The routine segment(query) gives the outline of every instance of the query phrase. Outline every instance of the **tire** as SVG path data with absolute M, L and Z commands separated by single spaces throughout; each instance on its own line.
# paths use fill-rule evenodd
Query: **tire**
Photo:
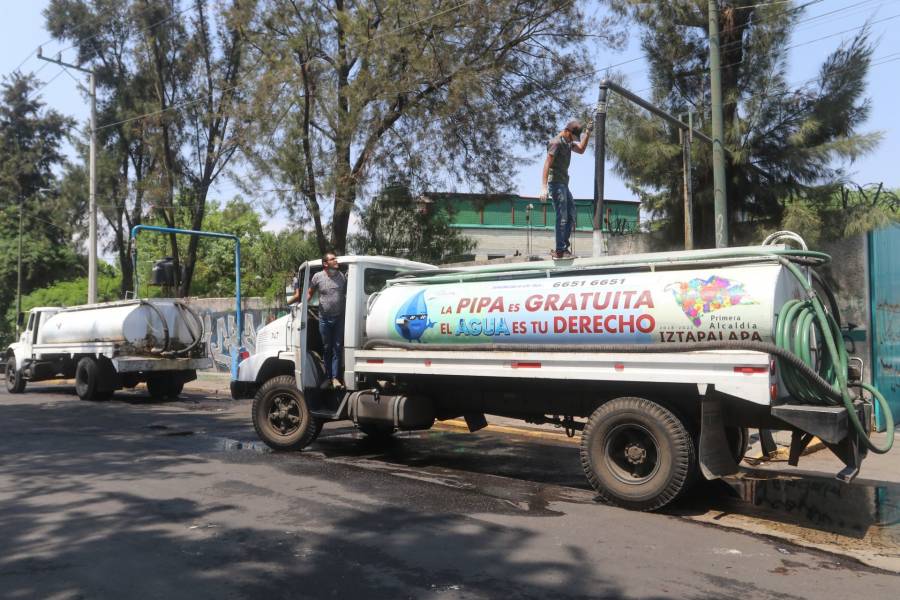
M 98 388 L 100 373 L 100 369 L 96 360 L 91 357 L 83 357 L 78 361 L 75 371 L 75 385 L 76 393 L 81 400 L 90 401 L 101 399 L 102 395 L 98 395 Z
M 10 356 L 6 365 L 6 390 L 11 394 L 23 393 L 26 385 L 26 380 L 22 377 L 20 372 L 16 368 L 16 360 L 14 356 Z
M 177 400 L 183 389 L 184 383 L 176 380 L 169 373 L 161 374 L 149 377 L 146 382 L 147 389 L 150 396 L 155 401 Z
M 602 500 L 609 504 L 634 510 L 649 511 L 660 509 L 675 500 L 691 485 L 691 474 L 696 468 L 696 455 L 693 440 L 687 427 L 673 412 L 655 402 L 642 398 L 625 397 L 612 400 L 597 408 L 590 417 L 581 437 L 581 462 L 587 478 Z
M 737 465 L 741 463 L 749 447 L 749 432 L 748 428 L 736 427 L 726 427 L 726 435 L 729 445 L 732 449 L 732 455 Z
M 263 384 L 255 395 L 252 406 L 252 417 L 254 428 L 262 441 L 274 450 L 299 450 L 311 444 L 322 430 L 323 422 L 311 415 L 305 398 L 297 387 L 293 376 L 282 375 L 274 377 Z

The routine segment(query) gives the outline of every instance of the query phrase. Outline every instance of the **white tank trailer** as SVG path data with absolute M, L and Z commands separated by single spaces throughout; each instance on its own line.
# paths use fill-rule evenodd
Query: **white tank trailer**
M 196 370 L 212 367 L 204 342 L 202 319 L 185 303 L 177 299 L 137 299 L 67 308 L 43 307 L 30 310 L 24 333 L 6 351 L 6 383 L 8 391 L 15 393 L 23 391 L 27 382 L 74 377 L 77 395 L 84 400 L 101 400 L 109 398 L 115 390 L 145 382 L 151 396 L 158 399 L 178 397 L 185 382 L 196 379 Z
M 313 442 L 324 421 L 350 419 L 365 435 L 386 437 L 399 430 L 429 429 L 438 420 L 463 418 L 472 432 L 486 426 L 486 414 L 559 425 L 572 435 L 581 430 L 581 465 L 600 497 L 613 504 L 640 510 L 656 510 L 681 496 L 699 476 L 713 478 L 736 472 L 748 443 L 748 428 L 792 431 L 790 462 L 794 466 L 815 435 L 846 463 L 838 478 L 852 481 L 867 451 L 886 452 L 869 438 L 873 405 L 879 403 L 890 425 L 890 410 L 879 392 L 861 380 L 862 362 L 846 355 L 835 298 L 814 271 L 830 259 L 824 254 L 777 245 L 442 269 L 419 267 L 383 257 L 341 257 L 347 271 L 343 388 L 332 389 L 324 379 L 316 307 L 305 300 L 293 313 L 258 331 L 256 353 L 239 365 L 239 378 L 231 384 L 234 397 L 254 397 L 253 420 L 258 435 L 274 449 L 301 448 Z M 305 282 L 321 265 L 313 261 L 301 267 L 300 280 Z M 380 290 L 373 285 L 378 277 L 390 279 Z

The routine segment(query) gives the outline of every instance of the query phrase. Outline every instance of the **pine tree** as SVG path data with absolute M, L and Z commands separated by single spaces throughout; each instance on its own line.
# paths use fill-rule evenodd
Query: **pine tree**
M 71 277 L 78 269 L 80 261 L 75 251 L 72 207 L 59 202 L 54 196 L 57 186 L 54 170 L 62 166 L 61 143 L 71 122 L 56 111 L 48 110 L 36 94 L 39 82 L 33 77 L 15 72 L 0 87 L 0 254 L 6 259 L 0 262 L 0 341 L 7 343 L 14 329 L 14 319 L 5 319 L 9 307 L 14 305 L 17 286 L 17 265 L 19 217 L 21 211 L 23 220 L 22 293 L 26 294 L 55 280 Z
M 825 58 L 815 78 L 804 85 L 791 85 L 786 76 L 792 33 L 803 18 L 805 6 L 791 3 L 761 3 L 756 0 L 725 0 L 720 7 L 720 37 L 726 157 L 726 176 L 730 224 L 739 221 L 776 227 L 781 221 L 787 204 L 798 198 L 811 198 L 826 194 L 847 176 L 841 166 L 875 149 L 881 134 L 859 132 L 869 113 L 869 100 L 865 98 L 865 79 L 874 47 L 866 27 Z M 671 2 L 646 3 L 629 0 L 609 0 L 613 10 L 637 23 L 650 70 L 651 100 L 677 116 L 692 111 L 700 129 L 709 133 L 708 1 L 704 0 L 675 0 Z M 613 98 L 610 110 L 610 146 L 617 170 L 641 198 L 646 208 L 665 219 L 671 239 L 681 238 L 683 216 L 681 151 L 677 131 Z M 714 243 L 711 147 L 696 140 L 693 145 L 695 246 L 708 247 Z

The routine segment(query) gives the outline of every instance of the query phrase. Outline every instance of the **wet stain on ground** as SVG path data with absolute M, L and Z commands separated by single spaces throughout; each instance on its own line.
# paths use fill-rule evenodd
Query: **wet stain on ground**
M 793 476 L 749 469 L 719 482 L 703 482 L 678 511 L 686 514 L 719 510 L 716 520 L 722 520 L 733 514 L 740 514 L 855 539 L 879 540 L 900 549 L 900 485 L 876 484 L 860 480 L 847 484 L 834 479 L 810 476 Z

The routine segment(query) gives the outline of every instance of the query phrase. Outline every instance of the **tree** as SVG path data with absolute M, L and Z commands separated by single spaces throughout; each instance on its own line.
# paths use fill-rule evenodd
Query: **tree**
M 211 13 L 208 0 L 193 0 L 186 8 L 171 0 L 133 0 L 124 3 L 111 0 L 53 0 L 45 12 L 49 28 L 56 38 L 75 42 L 81 62 L 94 64 L 104 99 L 99 117 L 101 141 L 112 166 L 103 181 L 108 199 L 104 214 L 114 234 L 113 246 L 118 252 L 123 271 L 122 292 L 130 288 L 130 229 L 146 217 L 146 212 L 154 212 L 171 228 L 176 222 L 176 197 L 190 216 L 185 225 L 192 229 L 203 229 L 208 191 L 235 155 L 242 93 L 239 83 L 243 55 L 242 2 L 236 0 Z M 183 278 L 179 282 L 179 295 L 189 295 L 197 256 L 198 238 L 187 239 L 185 252 L 180 251 L 178 236 L 169 235 L 170 251 Z
M 507 188 L 516 158 L 509 149 L 516 141 L 531 145 L 544 142 L 548 133 L 559 125 L 560 114 L 576 108 L 587 80 L 582 73 L 587 60 L 583 38 L 595 24 L 586 20 L 579 4 L 568 0 L 498 0 L 490 3 L 452 0 L 415 0 L 286 2 L 265 0 L 246 32 L 253 50 L 253 84 L 256 128 L 248 154 L 263 177 L 281 183 L 282 199 L 296 218 L 310 218 L 321 250 L 345 251 L 350 214 L 374 175 L 400 175 L 427 182 L 440 177 L 463 178 L 485 191 Z M 607 28 L 597 28 L 600 44 L 615 43 Z M 322 204 L 331 198 L 330 210 Z
M 831 186 L 824 186 L 813 193 L 792 198 L 786 202 L 781 228 L 799 233 L 811 247 L 817 247 L 821 241 L 842 239 L 870 231 L 900 221 L 900 191 L 885 189 L 883 183 L 863 185 L 841 182 Z
M 451 257 L 469 253 L 477 244 L 451 227 L 452 219 L 449 206 L 438 209 L 431 208 L 427 203 L 416 203 L 405 184 L 390 184 L 360 214 L 360 232 L 350 237 L 350 248 L 354 253 L 400 257 L 417 261 L 438 264 Z
M 264 231 L 264 224 L 252 205 L 236 197 L 222 206 L 212 201 L 208 202 L 205 211 L 205 225 L 209 230 L 237 235 L 241 242 L 241 258 L 242 294 L 246 296 L 262 296 L 273 299 L 283 299 L 285 286 L 302 262 L 319 255 L 315 244 L 304 231 L 286 230 L 276 233 Z M 198 238 L 197 255 L 192 289 L 195 296 L 227 297 L 234 294 L 234 243 L 230 240 Z M 169 249 L 167 237 L 145 232 L 141 237 L 139 252 L 141 288 L 144 293 L 154 293 L 146 288 L 153 262 L 168 255 Z M 182 226 L 192 215 L 176 198 L 175 225 Z M 156 224 L 162 224 L 158 214 L 150 222 Z
M 803 7 L 785 3 L 761 3 L 754 0 L 728 0 L 720 10 L 721 79 L 723 84 L 727 189 L 730 221 L 763 221 L 777 227 L 788 202 L 822 186 L 832 186 L 846 177 L 841 166 L 874 149 L 881 134 L 858 132 L 869 111 L 869 102 L 864 97 L 865 80 L 873 48 L 866 28 L 825 58 L 816 77 L 807 85 L 793 86 L 785 79 L 790 35 L 804 13 Z M 695 112 L 701 129 L 708 126 L 710 102 L 708 76 L 707 1 L 683 0 L 661 3 L 641 3 L 630 0 L 609 0 L 611 7 L 641 27 L 642 47 L 648 59 L 653 102 L 676 115 Z M 616 168 L 651 211 L 669 219 L 670 237 L 679 238 L 683 219 L 681 155 L 676 131 L 614 99 L 610 114 L 610 145 Z M 694 239 L 698 246 L 711 246 L 714 240 L 711 150 L 705 143 L 694 143 Z
M 33 290 L 22 298 L 22 311 L 25 312 L 37 306 L 71 307 L 84 304 L 87 295 L 88 279 L 86 275 L 77 278 L 57 281 L 46 286 Z M 98 264 L 98 302 L 112 301 L 117 298 L 116 289 L 121 278 L 116 269 L 100 260 Z M 13 324 L 16 318 L 14 306 L 10 306 L 5 315 L 6 321 Z
M 23 226 L 22 284 L 23 294 L 78 271 L 83 264 L 72 243 L 74 218 L 70 206 L 55 199 L 52 192 L 57 186 L 53 170 L 65 164 L 59 147 L 71 122 L 57 112 L 45 109 L 44 104 L 35 94 L 38 83 L 33 76 L 14 73 L 0 85 L 0 204 L 0 253 L 5 258 L 0 263 L 0 315 L 6 315 L 9 307 L 14 305 L 17 286 L 17 264 L 19 217 L 22 210 Z M 0 323 L 0 338 L 7 342 L 14 327 L 14 322 L 3 319 Z

